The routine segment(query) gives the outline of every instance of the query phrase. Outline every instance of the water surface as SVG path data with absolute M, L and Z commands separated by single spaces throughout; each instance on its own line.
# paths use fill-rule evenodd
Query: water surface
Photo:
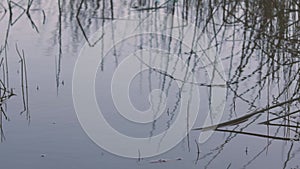
M 299 70 L 299 1 L 253 1 L 249 0 L 239 1 L 189 1 L 189 0 L 162 2 L 156 6 L 152 1 L 139 2 L 129 1 L 69 1 L 65 0 L 49 1 L 21 1 L 0 1 L 0 16 L 1 96 L 1 125 L 0 164 L 2 168 L 75 168 L 131 168 L 275 168 L 299 168 L 298 158 L 300 149 L 298 142 L 299 138 Z M 195 37 L 205 34 L 210 37 L 210 46 L 214 48 L 224 66 L 227 91 L 226 96 L 226 104 L 221 122 L 230 122 L 217 126 L 213 135 L 203 144 L 195 143 L 202 131 L 194 130 L 173 149 L 159 156 L 142 159 L 132 159 L 116 156 L 100 148 L 90 140 L 81 127 L 77 119 L 72 100 L 72 79 L 74 67 L 80 51 L 85 43 L 90 36 L 104 25 L 116 21 L 126 15 L 135 14 L 139 15 L 141 21 L 150 14 L 159 12 L 172 13 L 197 26 L 202 32 L 195 34 Z M 167 111 L 156 122 L 143 125 L 129 122 L 118 113 L 113 103 L 110 91 L 110 80 L 118 64 L 128 55 L 137 50 L 158 47 L 175 53 L 189 64 L 197 73 L 198 85 L 201 95 L 199 115 L 193 128 L 202 127 L 204 119 L 210 108 L 211 93 L 216 87 L 211 86 L 209 77 L 204 65 L 199 60 L 203 51 L 196 51 L 196 55 L 181 52 L 177 41 L 159 35 L 141 35 L 132 37 L 121 43 L 108 53 L 99 68 L 96 79 L 96 97 L 106 119 L 117 130 L 127 135 L 137 137 L 149 137 L 159 134 L 172 125 L 178 112 L 179 93 L 181 92 L 172 76 L 151 69 L 142 72 L 134 78 L 130 87 L 129 97 L 136 108 L 143 111 L 149 108 L 148 95 L 152 89 L 162 89 L 167 95 Z M 238 118 L 253 113 L 249 118 Z M 153 22 L 163 23 L 154 18 Z M 105 45 L 105 40 L 97 42 Z M 166 162 L 158 161 L 166 158 Z

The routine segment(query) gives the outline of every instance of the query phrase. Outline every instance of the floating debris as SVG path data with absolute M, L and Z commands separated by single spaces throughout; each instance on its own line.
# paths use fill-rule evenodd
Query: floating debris
M 172 161 L 179 161 L 183 160 L 183 159 L 179 157 L 180 158 L 172 159 L 161 159 L 150 161 L 150 163 L 164 163 Z

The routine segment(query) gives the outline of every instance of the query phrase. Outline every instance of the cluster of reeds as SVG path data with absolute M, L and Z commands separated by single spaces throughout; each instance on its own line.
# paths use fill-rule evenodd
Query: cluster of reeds
M 299 30 L 300 26 L 299 18 L 300 14 L 300 0 L 289 0 L 285 1 L 277 0 L 266 1 L 262 0 L 255 1 L 251 0 L 237 1 L 239 0 L 209 0 L 205 1 L 197 0 L 168 0 L 157 4 L 153 4 L 154 1 L 140 0 L 137 7 L 133 6 L 134 10 L 146 13 L 155 12 L 158 10 L 165 10 L 170 13 L 179 15 L 187 21 L 195 23 L 202 30 L 202 34 L 208 34 L 210 37 L 210 45 L 216 48 L 217 52 L 226 68 L 227 77 L 223 77 L 227 80 L 228 93 L 227 97 L 230 109 L 230 114 L 227 121 L 211 126 L 196 129 L 201 131 L 212 129 L 216 131 L 229 133 L 228 138 L 224 144 L 219 146 L 216 150 L 217 154 L 215 154 L 206 167 L 221 153 L 220 149 L 233 139 L 236 135 L 241 134 L 265 138 L 269 140 L 267 146 L 257 156 L 266 151 L 272 140 L 295 141 L 299 141 L 299 133 L 300 113 L 299 109 L 300 93 L 300 34 Z M 199 69 L 199 64 L 196 62 L 201 55 L 193 54 L 186 59 L 193 70 Z M 266 133 L 258 133 L 254 131 L 246 131 L 249 126 L 258 124 L 266 126 Z M 166 82 L 166 79 L 177 80 L 171 75 L 161 72 L 157 72 L 161 74 L 161 81 Z M 168 90 L 168 83 L 162 83 L 162 88 Z M 243 106 L 243 112 L 237 112 L 239 106 Z M 201 86 L 211 87 L 210 84 L 201 84 Z M 174 111 L 179 106 L 174 104 Z M 173 114 L 171 107 L 170 114 Z M 229 126 L 234 129 L 227 129 Z M 102 20 L 106 20 L 103 16 Z M 204 158 L 208 157 L 204 154 Z M 143 41 L 140 41 L 142 46 Z
M 4 40 L 0 46 L 0 74 L 2 74 L 0 77 L 0 122 L 1 142 L 5 138 L 3 130 L 3 126 L 4 122 L 3 119 L 8 120 L 10 119 L 6 111 L 7 109 L 7 101 L 12 97 L 16 95 L 11 87 L 10 89 L 9 80 L 9 66 L 8 61 L 10 56 L 8 56 L 10 33 L 12 28 L 18 21 L 22 16 L 26 15 L 28 18 L 33 28 L 38 32 L 39 32 L 37 27 L 35 23 L 31 17 L 31 11 L 40 11 L 36 9 L 31 9 L 32 4 L 33 0 L 28 0 L 27 4 L 21 4 L 22 2 L 17 3 L 11 0 L 6 0 L 6 4 L 0 3 L 1 13 L 0 22 L 4 20 L 8 21 L 6 31 L 1 32 L 2 35 L 4 35 Z M 25 113 L 28 120 L 30 119 L 28 108 L 28 90 L 27 75 L 27 71 L 24 50 L 20 51 L 16 43 L 16 55 L 20 58 L 21 85 L 21 89 L 22 97 L 24 108 L 20 113 L 21 115 Z M 19 8 L 22 12 L 18 15 L 14 13 L 14 9 Z M 43 10 L 39 10 L 44 14 L 44 23 L 45 19 L 45 13 Z M 14 16 L 17 15 L 17 17 Z
M 279 117 L 285 127 L 286 133 L 293 129 L 291 126 L 298 126 L 297 121 L 291 120 L 300 114 L 295 113 L 295 105 L 299 105 L 300 81 L 300 63 L 299 38 L 300 34 L 299 29 L 300 25 L 299 18 L 299 1 L 289 0 L 285 1 L 275 0 L 268 1 L 260 0 L 256 1 L 252 0 L 236 1 L 238 0 L 209 0 L 205 1 L 197 0 L 169 0 L 163 1 L 141 0 L 131 0 L 128 7 L 138 12 L 146 13 L 155 12 L 159 10 L 166 10 L 166 12 L 178 15 L 187 21 L 195 23 L 202 30 L 202 34 L 209 34 L 211 46 L 215 47 L 225 66 L 227 71 L 227 78 L 228 98 L 231 108 L 230 120 L 234 120 L 234 116 L 238 117 L 246 113 L 255 113 L 254 109 L 265 110 L 263 112 L 267 114 L 267 119 L 262 124 L 272 125 L 269 120 L 273 120 Z M 91 23 L 91 19 L 103 21 L 103 25 L 106 20 L 118 19 L 119 16 L 114 15 L 114 2 L 87 1 L 81 0 L 75 9 L 77 28 L 79 28 L 90 46 L 95 45 L 88 41 L 87 34 Z M 191 61 L 190 65 L 194 65 L 193 69 L 199 68 L 199 64 L 196 62 L 201 55 L 194 54 L 186 59 Z M 97 17 L 93 16 L 93 11 L 88 12 L 92 14 L 89 18 L 88 13 L 82 12 L 83 8 L 87 10 L 92 7 L 95 10 L 103 10 L 103 14 Z M 247 107 L 245 112 L 236 112 L 236 105 L 242 105 Z M 275 111 L 271 111 L 270 107 L 278 105 L 280 103 L 287 103 L 278 107 Z M 172 75 L 163 74 L 161 71 L 162 79 L 172 78 Z M 210 84 L 199 84 L 202 86 L 210 87 Z M 93 43 L 101 42 L 101 36 L 99 40 Z M 141 46 L 145 44 L 138 44 Z

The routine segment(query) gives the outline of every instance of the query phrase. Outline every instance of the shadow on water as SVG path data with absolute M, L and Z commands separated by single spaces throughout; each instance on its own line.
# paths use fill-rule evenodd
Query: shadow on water
M 300 46 L 299 15 L 300 2 L 296 0 L 273 0 L 269 1 L 259 0 L 246 0 L 242 1 L 234 0 L 209 0 L 205 1 L 185 0 L 152 1 L 148 0 L 134 0 L 121 2 L 93 0 L 89 1 L 79 0 L 70 2 L 65 0 L 57 0 L 57 25 L 52 38 L 58 50 L 55 60 L 56 70 L 55 69 L 57 93 L 58 95 L 60 85 L 65 82 L 60 78 L 62 70 L 62 57 L 68 54 L 65 50 L 78 50 L 76 44 L 84 40 L 91 46 L 100 43 L 105 44 L 101 36 L 94 42 L 90 42 L 88 37 L 106 23 L 120 19 L 124 14 L 139 13 L 141 24 L 154 24 L 153 28 L 158 29 L 158 19 L 168 19 L 157 17 L 153 18 L 153 23 L 143 23 L 144 18 L 148 17 L 150 13 L 161 11 L 182 17 L 186 23 L 182 23 L 182 28 L 187 23 L 194 23 L 202 32 L 195 31 L 193 43 L 198 43 L 199 38 L 205 33 L 210 37 L 209 46 L 214 48 L 225 66 L 226 74 L 227 100 L 226 116 L 221 123 L 194 129 L 191 134 L 212 130 L 226 134 L 225 142 L 206 153 L 200 153 L 199 146 L 196 141 L 197 157 L 196 163 L 204 159 L 207 163 L 204 168 L 208 168 L 229 143 L 240 135 L 263 138 L 267 138 L 267 145 L 242 167 L 245 168 L 265 152 L 274 140 L 279 140 L 289 142 L 290 146 L 286 160 L 282 166 L 286 168 L 289 160 L 294 158 L 299 150 L 294 150 L 295 143 L 300 137 L 299 131 L 300 113 L 299 109 L 300 91 L 300 63 L 299 50 Z M 0 80 L 1 86 L 1 111 L 0 115 L 1 141 L 4 137 L 2 118 L 9 119 L 5 111 L 5 101 L 15 94 L 9 88 L 8 58 L 7 52 L 10 30 L 20 18 L 26 17 L 36 33 L 40 33 L 39 29 L 32 17 L 36 12 L 43 15 L 41 23 L 45 23 L 48 16 L 46 10 L 39 8 L 35 8 L 37 2 L 32 0 L 25 3 L 8 0 L 6 4 L 0 3 L 0 25 L 7 18 L 7 30 L 0 33 L 5 37 L 0 47 L 1 62 L 0 67 L 3 75 Z M 204 71 L 207 65 L 201 65 L 201 58 L 207 49 L 201 49 L 197 51 L 183 51 L 182 39 L 178 40 L 171 39 L 172 31 L 176 28 L 165 30 L 170 37 L 152 34 L 135 37 L 134 50 L 150 48 L 163 48 L 171 54 L 175 54 L 186 62 L 189 70 L 197 71 Z M 196 83 L 186 81 L 189 75 L 186 71 L 185 79 L 176 79 L 173 74 L 169 74 L 149 67 L 147 80 L 148 90 L 152 92 L 154 85 L 152 81 L 153 77 L 159 77 L 159 88 L 165 92 L 167 97 L 175 92 L 171 88 L 175 82 L 190 83 L 197 87 L 205 88 L 208 92 L 208 104 L 211 104 L 211 94 L 213 89 L 221 86 L 215 86 L 209 82 Z M 21 87 L 24 109 L 21 114 L 25 113 L 27 118 L 30 119 L 28 104 L 28 90 L 26 61 L 24 51 L 19 49 L 16 44 L 16 51 L 20 59 L 21 81 Z M 169 128 L 173 121 L 181 101 L 182 86 L 175 91 L 176 99 L 172 105 L 168 105 L 167 112 L 168 118 L 164 127 Z M 112 49 L 116 67 L 121 58 L 119 49 Z M 266 130 L 262 132 L 246 130 L 252 126 L 262 127 Z M 175 67 L 170 68 L 168 60 L 161 60 L 165 70 L 171 69 L 175 71 Z M 153 136 L 157 127 L 154 120 L 149 136 Z M 104 58 L 101 63 L 101 71 L 107 66 Z M 15 9 L 20 10 L 19 15 L 13 15 Z M 64 41 L 75 45 L 65 47 Z M 187 139 L 188 149 L 190 149 L 190 140 L 188 135 Z M 71 39 L 64 39 L 64 34 L 70 35 Z M 141 66 L 149 66 L 142 62 Z M 230 162 L 227 168 L 232 167 Z M 153 57 L 149 59 L 161 59 Z

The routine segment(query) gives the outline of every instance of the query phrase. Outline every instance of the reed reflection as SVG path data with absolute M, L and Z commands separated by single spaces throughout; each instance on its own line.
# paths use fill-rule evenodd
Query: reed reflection
M 83 42 L 87 42 L 91 47 L 100 42 L 103 47 L 106 42 L 100 37 L 94 42 L 90 42 L 89 37 L 97 30 L 106 24 L 119 19 L 128 14 L 135 13 L 140 16 L 139 20 L 141 24 L 149 25 L 149 31 L 158 32 L 161 21 L 175 23 L 171 18 L 159 18 L 158 12 L 163 11 L 167 13 L 179 16 L 185 20 L 181 25 L 182 29 L 189 23 L 194 23 L 201 31 L 194 31 L 193 43 L 197 44 L 204 34 L 210 36 L 209 47 L 214 48 L 225 66 L 227 86 L 216 86 L 208 81 L 202 81 L 198 83 L 186 82 L 188 72 L 185 79 L 176 79 L 173 74 L 168 74 L 164 71 L 159 71 L 150 67 L 146 74 L 146 81 L 141 77 L 140 85 L 146 85 L 149 92 L 156 88 L 162 89 L 167 96 L 175 96 L 176 101 L 169 105 L 166 111 L 167 117 L 164 127 L 168 129 L 176 117 L 176 113 L 180 104 L 182 88 L 173 89 L 175 82 L 191 83 L 197 87 L 205 88 L 208 94 L 207 102 L 210 106 L 212 89 L 219 87 L 227 87 L 227 94 L 228 106 L 226 114 L 221 123 L 211 126 L 199 127 L 195 126 L 195 130 L 190 135 L 212 129 L 219 133 L 224 133 L 226 137 L 221 145 L 216 145 L 212 151 L 202 154 L 197 143 L 193 144 L 193 140 L 187 137 L 188 149 L 195 148 L 197 152 L 196 162 L 197 166 L 202 160 L 207 162 L 206 169 L 212 164 L 223 151 L 225 147 L 240 135 L 244 135 L 253 138 L 266 138 L 267 146 L 255 154 L 249 162 L 245 164 L 244 169 L 248 166 L 264 152 L 266 152 L 274 140 L 287 141 L 290 147 L 287 156 L 287 160 L 283 163 L 284 168 L 288 166 L 288 161 L 296 156 L 300 149 L 293 144 L 299 140 L 299 102 L 300 94 L 299 25 L 299 0 L 288 0 L 284 1 L 278 0 L 267 1 L 261 0 L 222 0 L 218 1 L 212 0 L 203 1 L 187 0 L 169 0 L 160 2 L 155 0 L 126 0 L 122 1 L 78 0 L 74 1 L 60 0 L 50 3 L 55 7 L 45 6 L 54 10 L 53 14 L 41 8 L 43 2 L 31 0 L 27 2 L 16 2 L 10 0 L 0 3 L 0 24 L 6 28 L 2 33 L 4 39 L 0 45 L 0 69 L 2 76 L 0 80 L 1 104 L 0 122 L 1 130 L 1 138 L 5 138 L 2 126 L 2 119 L 8 119 L 5 109 L 5 101 L 15 94 L 10 88 L 9 81 L 7 48 L 12 35 L 11 30 L 21 18 L 27 18 L 32 28 L 38 34 L 40 30 L 34 19 L 37 14 L 41 16 L 41 23 L 46 24 L 48 20 L 55 20 L 55 30 L 51 33 L 53 44 L 48 48 L 55 51 L 55 71 L 57 94 L 63 82 L 61 75 L 66 64 L 62 60 L 70 51 L 77 54 Z M 164 30 L 168 37 L 156 34 L 142 35 L 134 37 L 134 45 L 132 51 L 149 48 L 164 48 L 170 55 L 175 53 L 177 57 L 185 60 L 189 69 L 198 72 L 204 72 L 206 67 L 211 65 L 202 65 L 201 60 L 208 49 L 200 49 L 196 51 L 185 51 L 182 42 L 183 38 L 178 40 L 170 38 L 175 26 Z M 29 98 L 28 97 L 26 67 L 24 52 L 16 47 L 17 54 L 20 58 L 21 76 L 21 88 L 24 107 L 23 113 L 29 118 L 28 107 Z M 101 71 L 108 67 L 117 66 L 122 58 L 120 48 L 114 48 L 112 54 L 114 65 L 109 65 L 104 58 L 101 63 Z M 176 67 L 170 68 L 169 61 L 152 56 L 148 59 L 160 59 L 165 70 L 171 69 L 175 71 Z M 154 121 L 148 135 L 152 137 L 158 129 L 157 121 Z M 149 16 L 153 17 L 150 24 L 142 21 Z M 253 128 L 265 128 L 264 132 L 256 132 Z M 157 83 L 153 78 L 159 78 Z M 48 12 L 54 16 L 47 16 Z M 142 63 L 141 66 L 148 66 Z M 211 61 L 212 66 L 215 61 Z M 220 73 L 216 70 L 216 74 Z

